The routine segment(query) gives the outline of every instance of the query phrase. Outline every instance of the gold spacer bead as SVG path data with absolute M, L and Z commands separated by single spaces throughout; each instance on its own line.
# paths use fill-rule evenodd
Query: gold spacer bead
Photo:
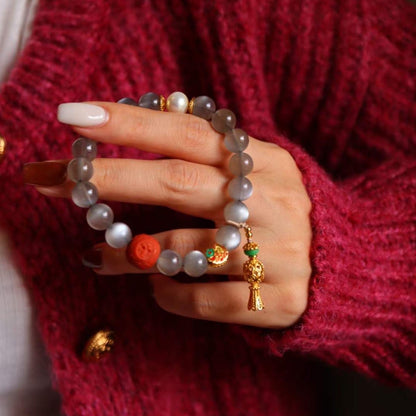
M 164 96 L 160 95 L 160 111 L 165 111 L 166 109 L 166 98 Z
M 250 242 L 246 243 L 243 247 L 243 251 L 252 250 L 259 250 L 259 245 L 257 243 L 253 242 Z
M 83 350 L 82 355 L 83 360 L 89 362 L 95 362 L 101 359 L 103 356 L 111 351 L 114 345 L 115 337 L 113 331 L 106 329 L 97 332 L 89 338 Z
M 0 161 L 2 160 L 5 155 L 6 147 L 6 140 L 2 137 L 0 135 Z
M 248 225 L 247 224 L 244 228 L 247 240 L 249 241 L 247 242 L 251 242 L 251 240 L 253 236 L 252 230 L 250 226 Z
M 188 112 L 189 114 L 193 114 L 193 110 L 195 97 L 194 97 L 189 101 L 188 106 Z

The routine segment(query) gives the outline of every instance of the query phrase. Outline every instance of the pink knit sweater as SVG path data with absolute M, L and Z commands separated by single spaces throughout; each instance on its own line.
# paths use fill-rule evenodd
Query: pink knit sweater
M 9 139 L 8 155 L 0 168 L 1 222 L 10 232 L 17 259 L 33 297 L 44 342 L 52 360 L 54 381 L 62 396 L 65 415 L 169 415 L 306 415 L 314 413 L 313 386 L 309 357 L 318 357 L 334 365 L 345 366 L 378 379 L 415 388 L 416 382 L 416 10 L 402 1 L 372 0 L 249 0 L 225 1 L 41 0 L 32 36 L 20 61 L 0 94 L 0 133 Z M 56 121 L 56 106 L 63 101 L 116 100 L 124 96 L 137 97 L 148 91 L 167 94 L 180 89 L 190 96 L 208 94 L 221 106 L 235 110 L 241 127 L 254 137 L 278 143 L 290 150 L 302 172 L 313 206 L 312 276 L 308 308 L 297 325 L 282 331 L 260 330 L 180 318 L 158 309 L 152 298 L 145 278 L 137 276 L 100 277 L 80 265 L 81 252 L 103 238 L 85 225 L 84 212 L 66 200 L 47 199 L 22 183 L 21 170 L 24 162 L 70 157 L 70 146 L 75 136 Z M 130 224 L 136 234 L 193 225 L 198 221 L 168 212 L 156 216 L 156 208 L 113 204 L 117 218 Z M 87 332 L 108 325 L 117 333 L 117 344 L 108 358 L 92 365 L 81 361 L 78 353 Z M 154 158 L 139 151 L 102 144 L 100 156 Z

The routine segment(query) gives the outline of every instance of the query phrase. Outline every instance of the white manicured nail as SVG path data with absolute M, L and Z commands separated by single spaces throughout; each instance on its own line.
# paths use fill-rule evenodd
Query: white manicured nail
M 107 111 L 103 108 L 95 105 L 84 103 L 66 103 L 58 105 L 57 119 L 62 123 L 73 125 L 81 127 L 89 127 L 103 125 L 108 119 L 108 115 Z

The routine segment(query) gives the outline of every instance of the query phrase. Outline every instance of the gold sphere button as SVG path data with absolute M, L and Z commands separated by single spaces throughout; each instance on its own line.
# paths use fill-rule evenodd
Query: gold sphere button
M 0 135 L 0 161 L 2 160 L 5 154 L 6 148 L 6 140 L 2 137 Z
M 92 362 L 100 360 L 103 356 L 111 351 L 114 345 L 115 339 L 114 332 L 108 329 L 104 329 L 97 332 L 88 339 L 83 350 L 82 356 L 84 360 L 88 362 Z

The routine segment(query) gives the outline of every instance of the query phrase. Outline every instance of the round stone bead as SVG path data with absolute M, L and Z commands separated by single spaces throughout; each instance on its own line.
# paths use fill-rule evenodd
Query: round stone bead
M 139 107 L 155 110 L 160 111 L 161 109 L 161 96 L 153 92 L 148 92 L 140 97 L 138 104 Z
M 177 91 L 169 95 L 166 102 L 166 108 L 168 112 L 186 113 L 187 111 L 189 102 L 187 97 L 184 93 L 180 92 Z
M 192 277 L 199 277 L 206 273 L 208 266 L 207 260 L 204 254 L 198 250 L 194 250 L 186 254 L 183 261 L 183 266 L 185 273 Z
M 119 103 L 128 105 L 137 106 L 138 106 L 138 104 L 134 99 L 126 97 L 124 97 L 117 102 Z
M 238 228 L 232 225 L 225 225 L 218 230 L 216 234 L 215 241 L 218 244 L 222 246 L 229 251 L 230 251 L 238 247 L 241 241 L 241 237 L 240 232 Z
M 87 222 L 90 226 L 92 228 L 96 230 L 104 230 L 108 228 L 112 224 L 114 219 L 114 215 L 112 209 L 108 205 L 101 203 L 94 205 L 90 207 L 87 213 Z
M 96 203 L 98 199 L 98 191 L 96 187 L 92 183 L 88 182 L 78 182 L 75 186 L 72 191 L 72 199 L 75 204 L 80 207 L 84 208 L 88 208 Z
M 239 223 L 243 223 L 246 222 L 249 217 L 249 212 L 247 207 L 243 202 L 239 201 L 232 201 L 225 206 L 224 211 L 224 216 L 226 221 L 231 221 Z
M 167 249 L 161 252 L 156 265 L 159 272 L 165 275 L 170 276 L 176 275 L 180 270 L 182 266 L 182 260 L 179 254 L 172 250 Z
M 198 96 L 200 97 L 196 97 L 193 101 L 192 114 L 206 120 L 211 120 L 212 116 L 216 109 L 216 107 L 215 103 L 210 97 L 206 96 Z
M 69 163 L 67 167 L 67 174 L 68 178 L 74 182 L 81 182 L 81 181 L 85 182 L 92 178 L 93 174 L 93 165 L 87 158 L 81 157 L 79 158 L 72 159 Z
M 229 165 L 229 169 L 231 173 L 235 176 L 246 176 L 252 171 L 253 167 L 253 161 L 251 157 L 246 153 L 235 153 L 230 160 Z
M 212 116 L 212 125 L 215 130 L 220 133 L 225 133 L 235 128 L 236 122 L 236 117 L 234 113 L 230 110 L 226 109 L 220 109 L 215 112 Z
M 81 137 L 73 142 L 72 147 L 72 153 L 74 158 L 79 158 L 83 157 L 91 161 L 96 158 L 97 152 L 97 145 L 95 141 L 85 138 Z
M 247 133 L 241 129 L 233 129 L 226 132 L 224 140 L 225 147 L 232 153 L 236 153 L 244 151 L 247 147 L 249 143 L 249 139 Z
M 130 228 L 125 223 L 117 222 L 110 225 L 107 229 L 105 233 L 105 239 L 108 245 L 114 248 L 122 248 L 128 245 L 132 238 L 132 233 Z
M 253 189 L 252 183 L 245 177 L 240 176 L 231 180 L 228 186 L 228 192 L 231 198 L 241 201 L 248 199 L 252 195 Z

